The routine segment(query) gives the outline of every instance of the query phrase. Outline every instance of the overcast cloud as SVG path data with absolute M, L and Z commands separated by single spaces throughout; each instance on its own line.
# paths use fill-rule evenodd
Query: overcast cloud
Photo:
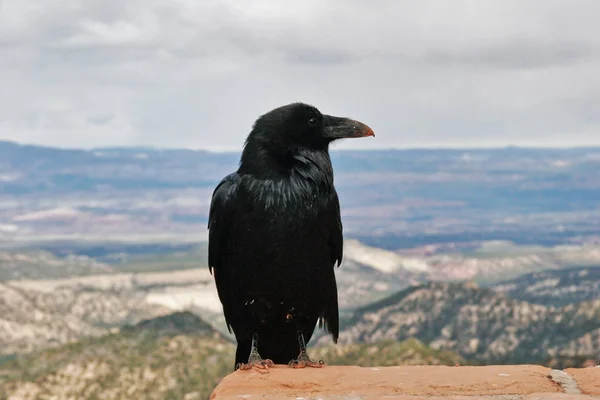
M 600 145 L 600 0 L 581 0 L 419 0 L 330 0 L 324 1 L 258 0 L 0 0 L 0 139 L 72 147 L 139 145 L 239 150 L 256 116 L 282 104 L 298 100 L 313 104 L 326 113 L 354 117 L 367 123 L 376 131 L 377 138 L 349 141 L 341 147 L 395 147 L 533 145 L 543 146 Z

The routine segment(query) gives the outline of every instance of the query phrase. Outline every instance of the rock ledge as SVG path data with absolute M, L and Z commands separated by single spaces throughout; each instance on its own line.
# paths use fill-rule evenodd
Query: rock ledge
M 600 399 L 600 376 L 600 367 L 594 367 L 561 371 L 534 365 L 458 366 L 408 366 L 386 367 L 328 366 L 321 369 L 316 368 L 294 369 L 278 365 L 265 372 L 261 370 L 237 371 L 225 377 L 210 396 L 212 400 L 235 399 L 279 399 L 308 400 L 313 399 L 330 400 L 386 399 L 390 400 L 445 399 L 467 400 L 486 399 L 518 400 L 575 399 Z

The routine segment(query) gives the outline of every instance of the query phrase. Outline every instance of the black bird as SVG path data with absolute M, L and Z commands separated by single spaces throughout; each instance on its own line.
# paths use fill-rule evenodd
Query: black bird
M 330 143 L 338 139 L 374 136 L 373 130 L 361 122 L 322 114 L 317 108 L 303 103 L 293 103 L 275 109 L 259 117 L 246 140 L 237 172 L 228 175 L 218 184 L 213 193 L 209 214 L 209 270 L 213 273 L 228 329 L 234 333 L 237 341 L 235 369 L 265 368 L 274 364 L 287 364 L 294 367 L 321 366 L 323 362 L 312 362 L 306 352 L 306 344 L 311 338 L 317 323 L 327 331 L 337 344 L 339 329 L 338 301 L 334 267 L 342 262 L 343 242 L 339 200 L 334 185 L 333 171 L 328 149 Z

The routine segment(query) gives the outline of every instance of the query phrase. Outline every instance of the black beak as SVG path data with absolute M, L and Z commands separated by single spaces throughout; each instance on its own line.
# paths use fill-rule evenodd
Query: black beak
M 358 121 L 347 118 L 336 117 L 327 115 L 323 115 L 323 136 L 329 140 L 333 140 L 347 138 L 358 138 L 362 137 L 375 136 L 373 130 L 365 124 Z

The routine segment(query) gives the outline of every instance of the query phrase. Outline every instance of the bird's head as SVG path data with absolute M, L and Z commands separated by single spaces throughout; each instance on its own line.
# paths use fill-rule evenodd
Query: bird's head
M 303 103 L 293 103 L 276 108 L 259 117 L 247 139 L 246 145 L 253 143 L 265 149 L 280 153 L 287 152 L 294 149 L 327 149 L 329 144 L 336 140 L 347 138 L 354 138 L 374 136 L 373 130 L 363 123 L 352 119 L 322 114 L 317 108 Z

